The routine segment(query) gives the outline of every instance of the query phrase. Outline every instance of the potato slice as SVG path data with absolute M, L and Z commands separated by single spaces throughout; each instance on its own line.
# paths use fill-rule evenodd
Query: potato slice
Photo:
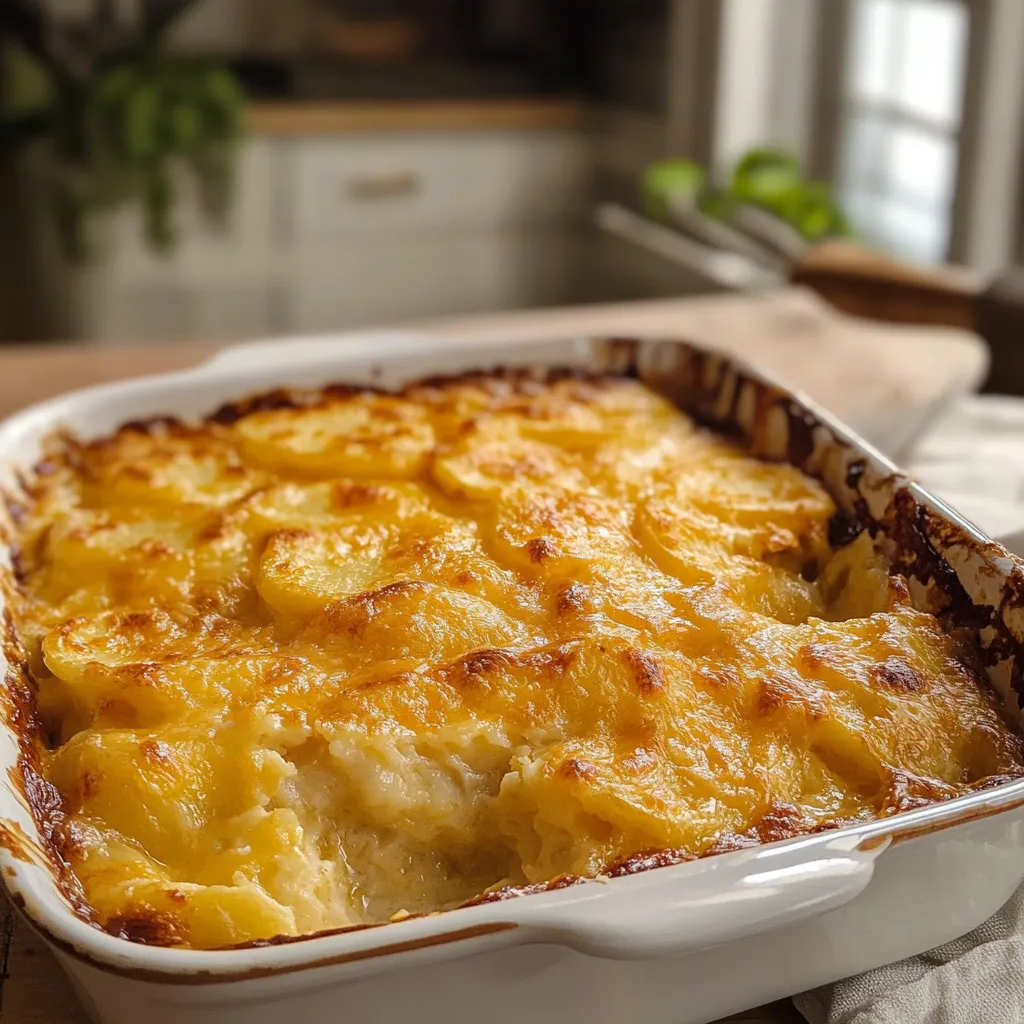
M 246 529 L 252 533 L 259 534 L 282 529 L 315 529 L 330 528 L 342 519 L 356 517 L 403 518 L 428 510 L 430 497 L 420 486 L 411 483 L 341 479 L 310 483 L 287 482 L 258 491 L 244 502 L 240 511 Z
M 571 456 L 554 446 L 514 436 L 496 436 L 486 433 L 473 433 L 441 452 L 433 463 L 432 474 L 443 490 L 454 497 L 493 498 L 518 488 L 534 489 L 538 487 L 580 491 L 588 490 L 587 481 Z
M 245 453 L 259 464 L 309 477 L 378 477 L 392 479 L 411 478 L 421 469 L 435 443 L 434 432 L 422 408 L 397 398 L 370 394 L 327 400 L 322 405 L 311 408 L 281 409 L 254 413 L 239 420 L 235 427 Z
M 172 424 L 145 430 L 125 429 L 108 439 L 85 446 L 80 450 L 79 457 L 86 473 L 85 497 L 90 503 L 105 505 L 170 505 L 226 506 L 267 481 L 267 474 L 258 468 L 245 465 L 230 434 L 223 429 L 210 425 L 200 428 Z
M 500 567 L 482 551 L 473 525 L 435 513 L 423 513 L 398 522 L 385 522 L 372 518 L 355 518 L 330 529 L 316 531 L 280 530 L 269 537 L 258 568 L 257 587 L 262 598 L 279 616 L 311 616 L 328 604 L 401 581 L 429 581 L 483 596 L 506 608 L 526 608 L 530 599 L 512 573 Z

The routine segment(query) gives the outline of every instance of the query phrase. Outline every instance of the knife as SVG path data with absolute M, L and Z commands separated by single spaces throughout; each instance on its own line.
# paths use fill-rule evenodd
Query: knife
M 895 260 L 858 242 L 838 238 L 808 245 L 789 225 L 754 207 L 737 207 L 727 228 L 743 234 L 757 247 L 717 248 L 731 236 L 718 232 L 713 240 L 702 221 L 711 220 L 696 210 L 675 211 L 673 227 L 644 217 L 619 204 L 602 203 L 596 211 L 597 224 L 604 230 L 672 260 L 725 289 L 756 292 L 793 283 L 809 287 L 836 308 L 848 314 L 872 320 L 930 326 L 951 326 L 976 332 L 987 342 L 991 356 L 989 375 L 983 391 L 1024 396 L 1024 267 L 1014 268 L 991 280 L 967 268 L 950 265 L 923 269 Z M 757 251 L 768 251 L 768 258 L 758 258 Z

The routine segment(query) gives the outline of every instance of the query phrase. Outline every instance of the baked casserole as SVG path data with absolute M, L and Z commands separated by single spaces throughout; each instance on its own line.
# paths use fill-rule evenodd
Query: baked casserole
M 698 426 L 650 388 L 624 377 L 509 371 L 419 382 L 394 393 L 338 387 L 310 394 L 278 392 L 224 408 L 197 425 L 161 419 L 127 426 L 94 443 L 60 436 L 14 502 L 18 586 L 8 599 L 46 742 L 36 758 L 50 797 L 45 826 L 87 913 L 107 931 L 136 941 L 207 948 L 401 918 L 596 876 L 614 875 L 892 814 L 1024 774 L 1022 742 L 1002 720 L 969 645 L 915 605 L 870 534 L 847 529 L 825 489 L 792 466 L 759 461 Z

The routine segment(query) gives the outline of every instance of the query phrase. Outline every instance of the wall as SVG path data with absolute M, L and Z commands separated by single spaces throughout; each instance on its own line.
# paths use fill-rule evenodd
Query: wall
M 1024 4 L 1019 0 L 988 0 L 983 4 L 974 1 L 979 36 L 971 43 L 974 79 L 968 83 L 968 114 L 976 118 L 961 177 L 963 238 L 962 255 L 964 262 L 986 273 L 995 273 L 1019 260 L 1020 202 L 1024 115 L 1024 60 L 1020 57 L 1024 38 Z
M 718 87 L 719 100 L 715 118 L 715 162 L 721 165 L 727 165 L 752 145 L 764 142 L 769 118 L 769 97 L 774 68 L 770 48 L 766 43 L 773 35 L 774 0 L 723 0 Z
M 720 45 L 714 154 L 717 165 L 727 165 L 751 146 L 773 143 L 792 150 L 805 160 L 809 152 L 812 121 L 814 58 L 819 0 L 722 0 L 722 29 Z

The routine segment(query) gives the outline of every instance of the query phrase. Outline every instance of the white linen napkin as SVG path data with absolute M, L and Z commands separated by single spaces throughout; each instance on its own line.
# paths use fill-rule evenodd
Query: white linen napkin
M 994 917 L 966 936 L 916 957 L 794 997 L 794 1005 L 810 1024 L 1020 1024 L 1024 1019 L 1024 886 Z

